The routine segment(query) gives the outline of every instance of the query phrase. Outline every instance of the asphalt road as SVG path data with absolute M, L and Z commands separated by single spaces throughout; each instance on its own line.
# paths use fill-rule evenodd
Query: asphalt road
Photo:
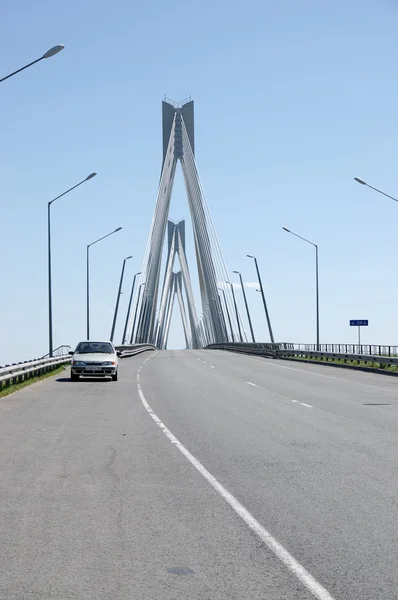
M 51 378 L 0 400 L 0 600 L 38 600 L 308 600 L 314 597 L 289 566 L 280 559 L 204 476 L 206 469 L 259 524 L 312 575 L 316 583 L 336 600 L 394 600 L 398 598 L 398 450 L 398 380 L 377 375 L 235 355 L 214 351 L 172 351 L 142 355 L 122 362 L 118 382 L 84 381 L 72 384 L 66 376 Z M 139 376 L 143 397 L 137 391 L 137 372 L 148 356 Z M 188 461 L 184 448 L 192 454 L 199 467 Z

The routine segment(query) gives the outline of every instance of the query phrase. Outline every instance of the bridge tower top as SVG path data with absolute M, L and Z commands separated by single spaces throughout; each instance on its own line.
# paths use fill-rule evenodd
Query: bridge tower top
M 192 101 L 191 95 L 185 99 L 179 102 L 177 102 L 169 98 L 165 95 L 163 101 L 168 104 L 172 105 L 175 109 L 180 109 L 186 104 L 187 104 Z

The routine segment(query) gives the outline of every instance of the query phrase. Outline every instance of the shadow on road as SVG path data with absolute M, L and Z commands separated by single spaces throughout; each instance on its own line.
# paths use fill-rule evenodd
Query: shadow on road
M 109 383 L 113 381 L 111 380 L 113 379 L 100 377 L 94 378 L 90 378 L 86 377 L 88 378 L 81 378 L 77 381 L 73 381 L 69 378 L 60 378 L 56 379 L 56 382 L 61 383 L 68 383 L 72 384 L 85 382 L 105 382 Z

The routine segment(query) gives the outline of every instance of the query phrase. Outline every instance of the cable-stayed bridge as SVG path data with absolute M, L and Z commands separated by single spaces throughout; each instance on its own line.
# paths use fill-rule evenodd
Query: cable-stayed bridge
M 152 343 L 163 349 L 167 347 L 171 318 L 177 296 L 187 348 L 199 348 L 211 344 L 239 340 L 238 333 L 242 330 L 238 323 L 240 318 L 233 299 L 230 287 L 226 284 L 228 274 L 199 176 L 195 158 L 194 103 L 191 99 L 178 103 L 165 99 L 162 104 L 163 158 L 158 194 L 141 273 L 141 278 L 136 300 L 137 316 L 134 320 L 134 310 L 129 318 L 129 338 L 132 343 Z M 176 170 L 180 164 L 182 169 L 193 232 L 196 265 L 188 266 L 186 251 L 185 228 L 184 221 L 177 223 L 170 221 L 169 213 Z M 195 300 L 191 278 L 196 272 L 199 282 L 200 298 Z M 163 252 L 167 252 L 165 272 L 161 272 Z M 179 263 L 179 271 L 174 269 L 177 256 Z
M 398 368 L 397 348 L 355 345 L 319 346 L 253 342 L 243 343 L 244 331 L 198 174 L 194 153 L 193 102 L 163 102 L 163 157 L 159 191 L 135 301 L 130 302 L 123 337 L 120 353 L 120 379 L 108 385 L 94 377 L 70 380 L 70 372 L 57 375 L 0 400 L 2 511 L 0 548 L 5 576 L 0 579 L 0 599 L 58 598 L 130 600 L 134 598 L 247 599 L 357 600 L 393 597 L 398 585 L 397 555 L 398 513 L 393 501 L 398 492 L 396 431 L 398 427 L 397 380 L 380 375 Z M 100 357 L 94 364 L 81 356 L 69 357 L 69 347 L 59 347 L 46 357 L 0 369 L 0 392 L 38 376 L 71 363 L 93 375 L 115 363 Z M 186 237 L 186 219 L 175 222 L 168 217 L 177 163 L 182 167 L 194 240 Z M 173 309 L 180 311 L 187 350 L 162 352 L 167 346 Z M 123 264 L 111 336 L 114 332 L 126 257 Z M 195 263 L 188 265 L 187 248 L 193 243 Z M 198 277 L 198 297 L 194 294 L 193 277 Z M 273 336 L 263 295 L 271 342 Z

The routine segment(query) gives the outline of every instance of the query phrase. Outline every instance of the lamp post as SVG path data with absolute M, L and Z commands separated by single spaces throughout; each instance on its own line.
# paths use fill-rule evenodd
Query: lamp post
M 6 76 L 1 79 L 0 78 L 0 82 L 2 82 L 11 77 L 33 65 L 43 60 L 51 57 L 57 54 L 64 49 L 64 45 L 60 44 L 55 46 L 51 48 L 46 52 L 39 58 L 21 68 Z
M 113 342 L 114 334 L 116 325 L 119 306 L 120 298 L 122 290 L 122 286 L 124 275 L 126 261 L 132 258 L 132 256 L 127 256 L 123 261 L 121 275 L 119 285 L 116 302 L 110 337 L 110 341 Z
M 239 316 L 236 300 L 234 290 L 233 285 L 231 282 L 227 281 L 225 282 L 230 285 L 233 298 L 234 305 L 237 323 L 238 328 L 239 338 L 240 342 L 243 342 L 242 334 L 240 325 Z
M 218 290 L 222 292 L 224 299 L 225 306 L 231 334 L 231 341 L 234 342 L 234 338 L 232 324 L 230 315 L 228 307 L 226 298 L 225 291 L 223 288 L 218 288 Z
M 49 338 L 49 356 L 53 357 L 53 329 L 52 306 L 52 273 L 51 250 L 51 207 L 54 202 L 60 198 L 81 185 L 85 182 L 91 179 L 97 175 L 97 173 L 93 172 L 77 184 L 55 198 L 48 202 L 47 218 L 48 238 L 48 316 Z
M 256 257 L 255 257 L 251 255 L 247 255 L 247 257 L 254 259 L 257 274 L 258 280 L 260 286 L 260 290 L 255 290 L 257 291 L 261 291 L 262 299 L 268 327 L 270 339 L 271 343 L 274 343 L 274 337 L 270 319 L 268 310 L 264 291 L 262 282 Z
M 311 245 L 315 248 L 315 259 L 316 275 L 315 279 L 316 287 L 316 347 L 319 352 L 320 346 L 319 321 L 319 274 L 318 251 L 318 245 L 303 237 L 293 232 L 285 227 L 282 227 L 283 230 L 289 233 Z
M 255 339 L 250 313 L 248 305 L 242 277 L 241 273 L 237 271 L 233 271 L 234 273 L 239 275 L 245 305 L 250 329 L 251 332 L 252 342 L 255 343 Z
M 90 338 L 90 281 L 89 272 L 90 274 L 89 267 L 89 251 L 90 247 L 108 237 L 121 230 L 123 227 L 118 227 L 118 228 L 87 245 L 86 250 L 86 289 L 87 321 L 86 329 L 87 339 L 88 341 Z
M 145 282 L 144 282 L 140 284 L 139 288 L 137 301 L 134 316 L 132 330 L 130 340 L 130 344 L 132 344 L 133 343 L 134 333 L 136 322 L 138 309 L 141 295 L 141 291 L 143 287 L 144 285 L 145 287 Z
M 127 312 L 124 330 L 123 333 L 122 341 L 122 345 L 125 343 L 126 339 L 128 323 L 130 315 L 131 309 L 136 280 L 136 277 L 141 274 L 141 272 L 137 272 L 134 276 L 133 281 Z
M 366 183 L 363 179 L 356 177 L 354 177 L 354 180 L 362 185 L 363 185 L 393 200 L 398 203 L 398 199 Z

